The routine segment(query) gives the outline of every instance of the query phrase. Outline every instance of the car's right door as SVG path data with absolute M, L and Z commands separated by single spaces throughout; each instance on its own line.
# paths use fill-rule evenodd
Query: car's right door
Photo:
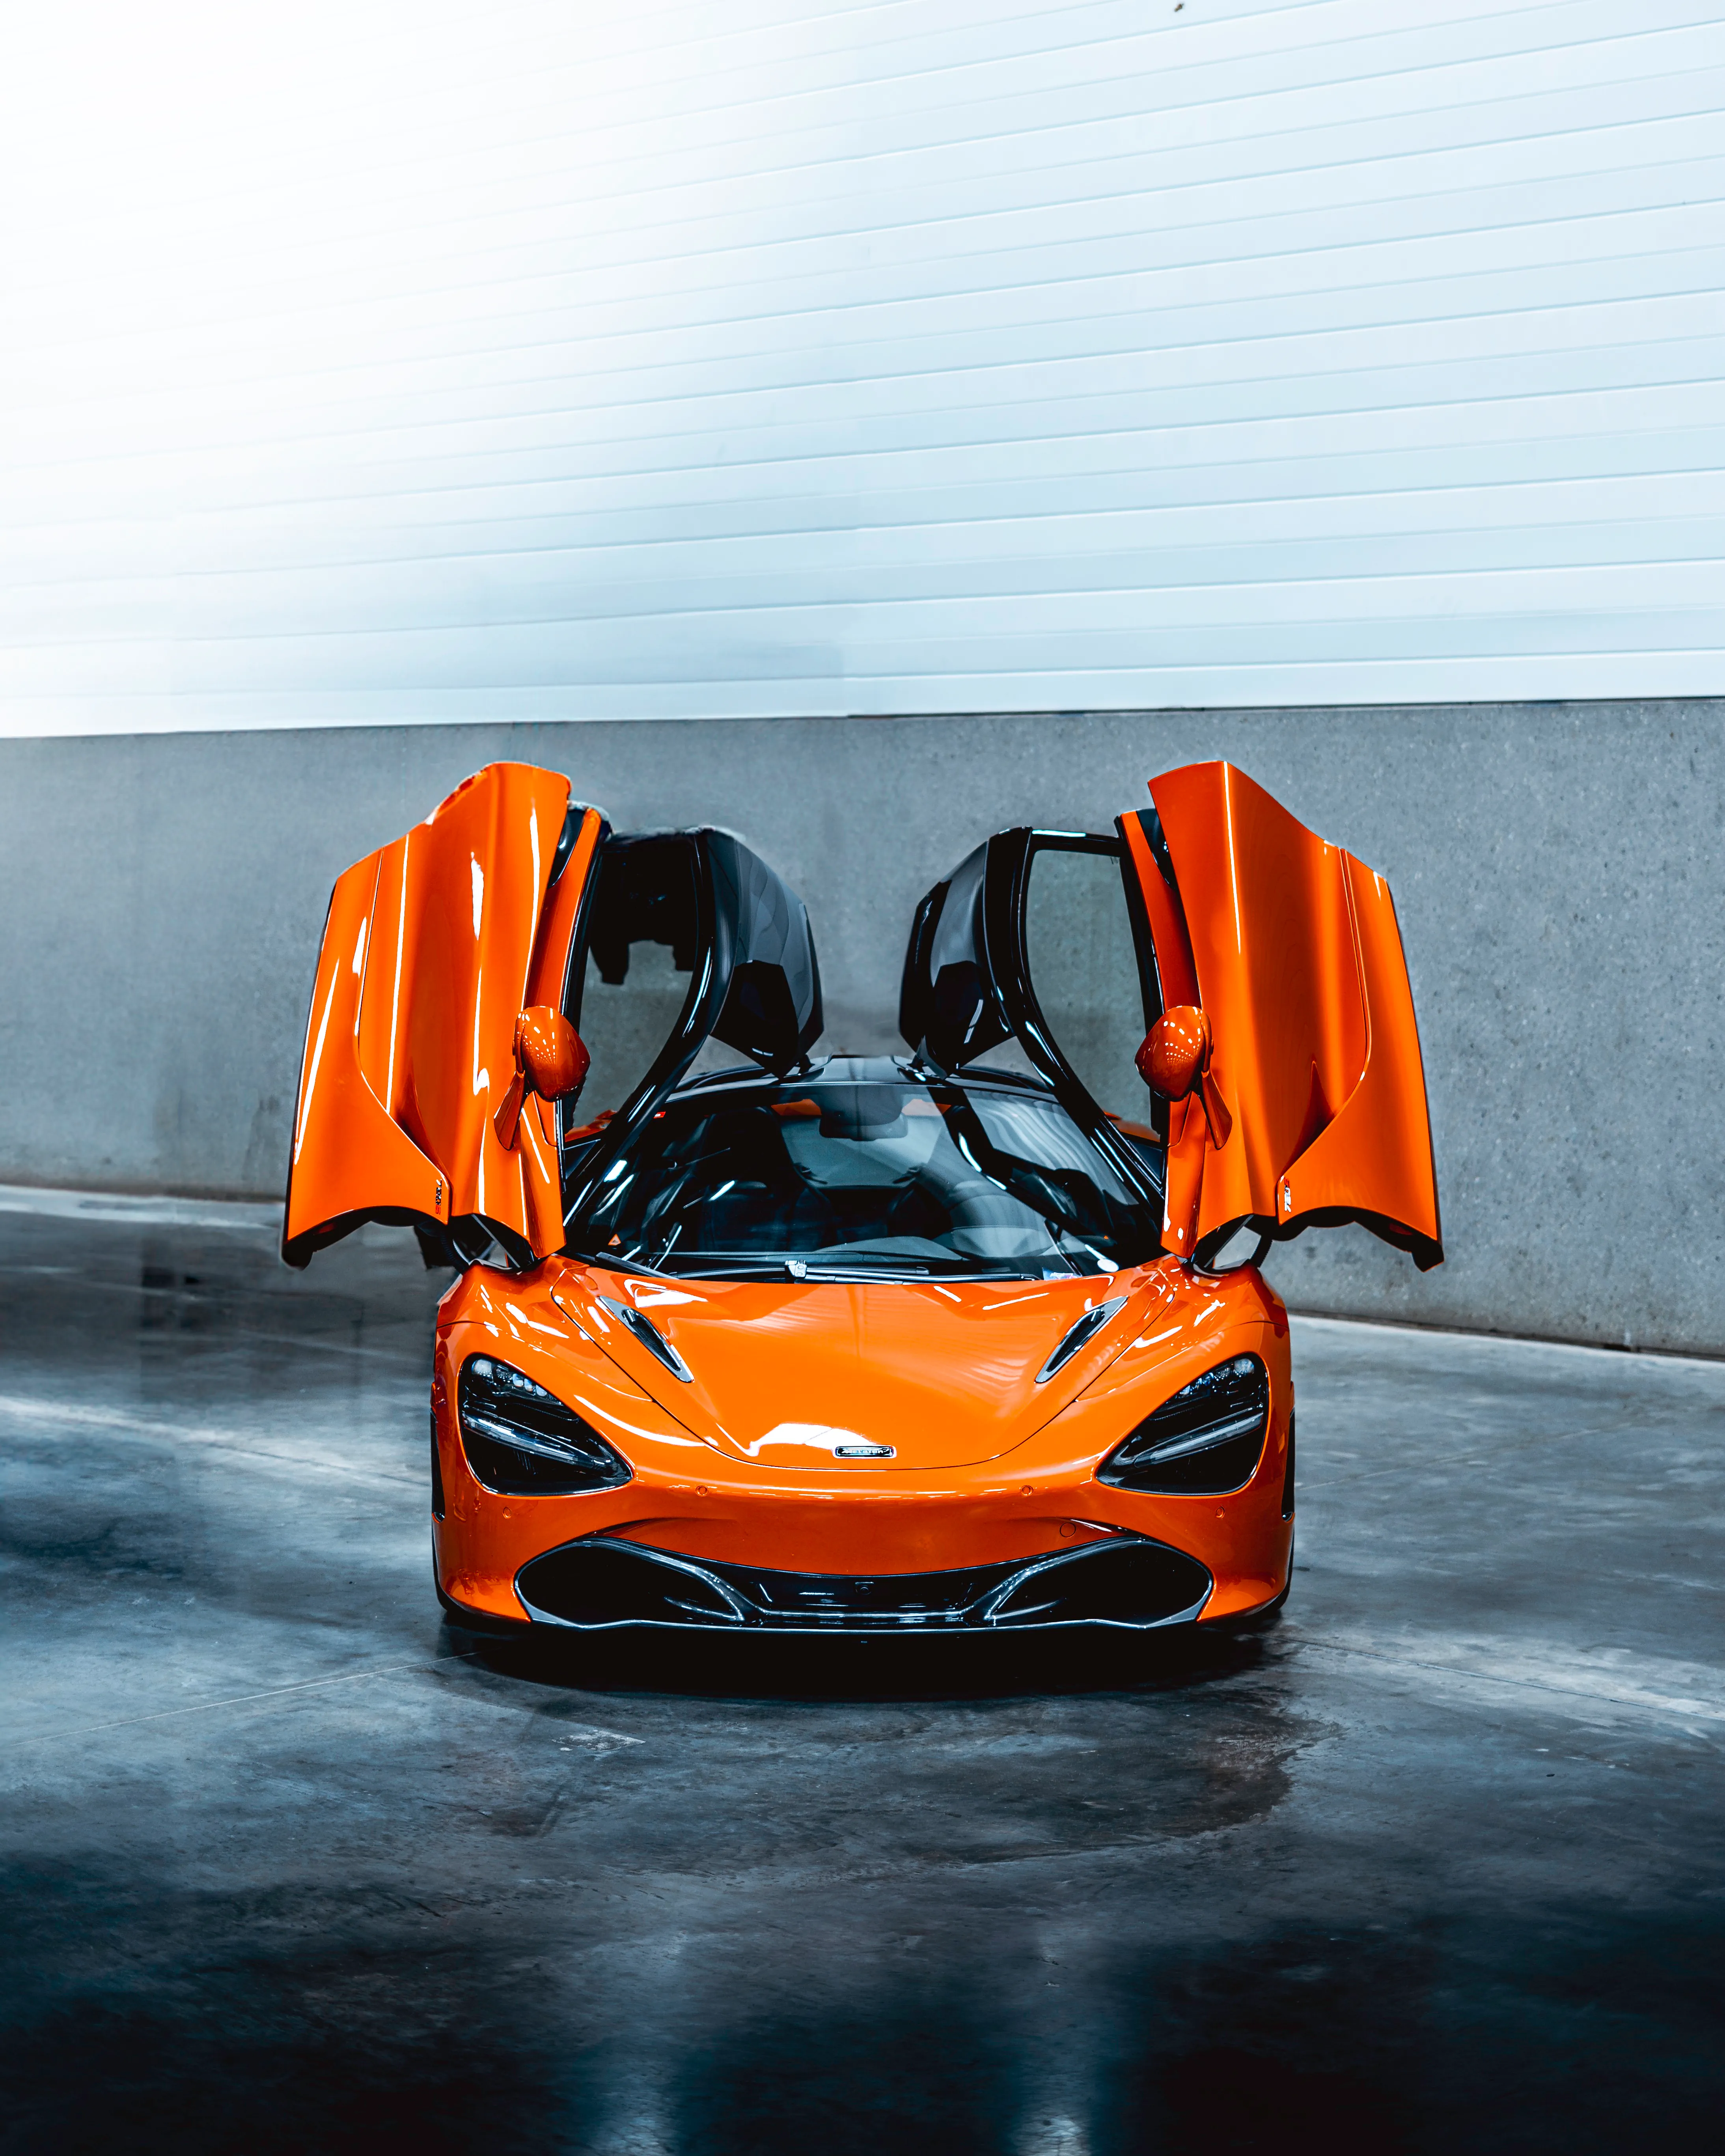
M 1282 1240 L 1309 1226 L 1358 1222 L 1430 1267 L 1442 1258 L 1427 1101 L 1412 998 L 1392 900 L 1383 878 L 1308 830 L 1244 773 L 1221 762 L 1183 767 L 1151 782 L 1153 808 L 1118 819 L 1117 839 L 1026 828 L 1002 833 L 979 847 L 920 903 L 906 953 L 900 1029 L 918 1054 L 947 1070 L 1021 1058 L 1081 1113 L 1101 1114 L 1130 1137 L 1165 1186 L 1164 1248 L 1206 1264 L 1243 1228 Z M 1158 1020 L 1202 1042 L 1189 1092 L 1147 1094 L 1150 1060 L 1132 1053 Z
M 1163 1003 L 1201 1014 L 1208 1048 L 1197 1086 L 1170 1106 L 1167 1246 L 1201 1259 L 1242 1223 L 1281 1240 L 1311 1226 L 1358 1222 L 1430 1268 L 1443 1256 L 1428 1106 L 1412 994 L 1393 901 L 1386 880 L 1343 850 L 1316 836 L 1244 773 L 1224 762 L 1183 767 L 1150 782 L 1154 810 L 1121 818 L 1118 824 L 1155 950 Z

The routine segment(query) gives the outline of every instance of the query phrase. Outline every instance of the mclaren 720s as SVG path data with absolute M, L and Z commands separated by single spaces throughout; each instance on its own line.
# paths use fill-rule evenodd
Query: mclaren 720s
M 498 763 L 470 778 L 408 835 L 355 865 L 334 887 L 316 978 L 294 1127 L 282 1254 L 295 1266 L 367 1219 L 413 1226 L 430 1263 L 455 1269 L 437 1314 L 430 1417 L 430 1494 L 437 1589 L 451 1616 L 483 1629 L 676 1627 L 742 1633 L 998 1633 L 1037 1628 L 1229 1625 L 1263 1614 L 1286 1596 L 1295 1526 L 1295 1419 L 1287 1313 L 1258 1270 L 1271 1245 L 1311 1228 L 1357 1221 L 1429 1268 L 1443 1256 L 1425 1091 L 1408 973 L 1387 884 L 1224 762 L 1172 771 L 1106 836 L 1014 829 L 979 844 L 915 910 L 902 976 L 897 1053 L 827 1054 L 815 949 L 804 905 L 743 842 L 716 828 L 621 835 L 548 770 Z

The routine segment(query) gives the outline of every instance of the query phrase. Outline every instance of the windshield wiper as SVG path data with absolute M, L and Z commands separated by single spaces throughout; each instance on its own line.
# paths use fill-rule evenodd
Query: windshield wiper
M 1034 1260 L 1020 1265 L 999 1265 L 956 1257 L 942 1262 L 891 1254 L 867 1255 L 848 1260 L 840 1255 L 706 1252 L 685 1248 L 677 1250 L 674 1264 L 660 1277 L 732 1277 L 809 1281 L 916 1281 L 956 1278 L 998 1280 L 1045 1277 Z M 650 1269 L 624 1260 L 624 1269 L 644 1273 Z M 590 1261 L 608 1265 L 617 1262 L 614 1255 Z
M 636 1259 L 615 1251 L 593 1252 L 567 1249 L 562 1255 L 575 1262 L 655 1278 L 668 1277 L 661 1270 Z
M 776 1280 L 784 1275 L 784 1260 L 768 1255 L 729 1253 L 706 1253 L 685 1249 L 676 1251 L 674 1261 L 660 1269 L 655 1276 L 669 1278 L 706 1277 L 750 1277 Z M 630 1270 L 644 1272 L 651 1269 L 636 1264 Z
M 837 1262 L 820 1266 L 798 1260 L 805 1270 L 792 1277 L 829 1282 L 839 1280 L 885 1282 L 980 1279 L 993 1280 L 1040 1277 L 1018 1268 L 959 1265 L 951 1267 L 938 1267 L 908 1260 L 896 1260 L 875 1265 Z

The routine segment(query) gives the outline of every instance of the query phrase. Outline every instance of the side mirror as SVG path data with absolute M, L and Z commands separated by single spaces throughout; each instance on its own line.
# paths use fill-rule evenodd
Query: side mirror
M 590 1055 L 575 1029 L 562 1014 L 550 1006 L 540 1005 L 521 1011 L 516 1022 L 513 1043 L 516 1071 L 493 1122 L 499 1142 L 507 1149 L 515 1142 L 526 1095 L 530 1091 L 548 1101 L 578 1095 L 590 1069 Z
M 563 1015 L 549 1006 L 533 1006 L 519 1013 L 515 1029 L 514 1050 L 517 1070 L 524 1074 L 531 1090 L 548 1101 L 578 1093 L 590 1067 L 590 1055 L 575 1029 Z
M 1234 1117 L 1209 1068 L 1212 1039 L 1209 1019 L 1201 1008 L 1182 1004 L 1166 1009 L 1153 1024 L 1137 1054 L 1136 1063 L 1141 1076 L 1153 1091 L 1172 1101 L 1198 1094 L 1213 1145 L 1219 1148 L 1228 1143 Z
M 1152 1091 L 1169 1100 L 1184 1099 L 1197 1087 L 1211 1047 L 1209 1021 L 1201 1009 L 1192 1005 L 1178 1005 L 1165 1010 L 1154 1023 L 1138 1050 L 1135 1063 L 1141 1076 Z

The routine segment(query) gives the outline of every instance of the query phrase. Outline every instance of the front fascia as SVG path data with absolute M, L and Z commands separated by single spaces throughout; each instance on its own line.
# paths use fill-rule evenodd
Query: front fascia
M 670 1414 L 598 1348 L 552 1289 L 559 1265 L 518 1278 L 475 1267 L 452 1288 L 439 1312 L 434 1400 L 446 1515 L 435 1527 L 441 1585 L 458 1603 L 493 1616 L 522 1620 L 513 1579 L 529 1560 L 575 1538 L 602 1534 L 695 1558 L 835 1574 L 906 1573 L 1028 1558 L 1127 1531 L 1168 1544 L 1204 1563 L 1216 1582 L 1206 1622 L 1262 1606 L 1285 1585 L 1292 1522 L 1283 1516 L 1291 1393 L 1287 1316 L 1260 1277 L 1249 1268 L 1214 1281 L 1164 1260 L 1147 1270 L 1147 1324 L 1081 1392 L 1002 1458 L 969 1466 L 915 1471 L 856 1460 L 842 1473 L 790 1474 L 725 1455 Z M 568 1496 L 499 1496 L 480 1489 L 466 1466 L 453 1409 L 459 1363 L 472 1351 L 504 1356 L 578 1409 L 630 1463 L 629 1484 Z M 1204 1370 L 1240 1351 L 1259 1353 L 1271 1370 L 1273 1424 L 1259 1466 L 1247 1486 L 1221 1497 L 1142 1494 L 1098 1483 L 1096 1465 L 1137 1421 Z
M 531 766 L 498 763 L 468 779 L 410 834 L 349 869 L 336 886 L 320 956 L 296 1103 L 282 1255 L 296 1265 L 368 1219 L 444 1229 L 472 1220 L 523 1262 L 562 1247 L 555 1108 L 531 1097 L 507 1146 L 495 1120 L 514 1075 L 516 1015 L 535 1002 L 562 1008 L 586 894 L 607 826 L 598 810 L 570 806 L 567 779 Z
M 1150 784 L 1175 886 L 1170 891 L 1146 848 L 1132 850 L 1152 919 L 1164 916 L 1171 967 L 1209 1019 L 1211 1042 L 1204 1095 L 1172 1104 L 1167 1246 L 1200 1260 L 1241 1222 L 1281 1239 L 1311 1226 L 1356 1221 L 1413 1255 L 1422 1270 L 1442 1261 L 1442 1245 L 1427 1101 L 1411 993 L 1392 899 L 1385 880 L 1307 829 L 1243 773 L 1221 762 L 1183 767 Z

